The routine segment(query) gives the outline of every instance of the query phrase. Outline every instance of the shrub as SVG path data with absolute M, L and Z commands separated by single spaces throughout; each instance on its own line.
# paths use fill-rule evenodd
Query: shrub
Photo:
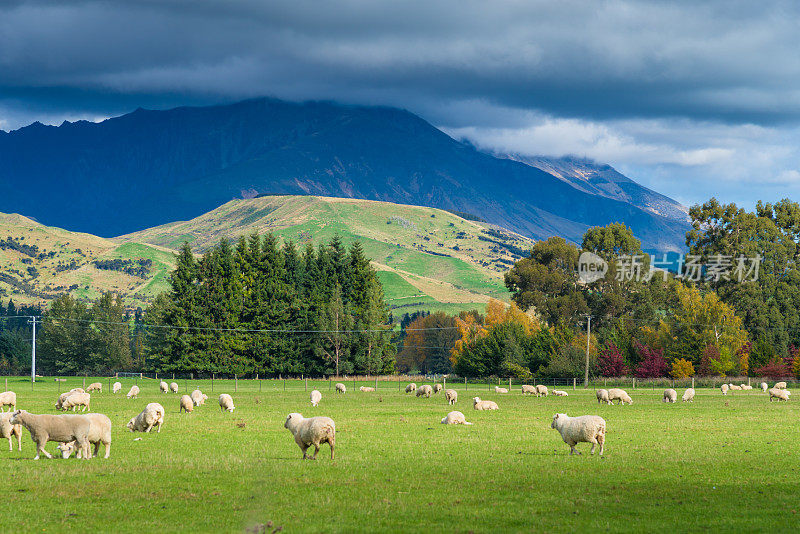
M 629 375 L 629 369 L 625 364 L 624 357 L 614 342 L 610 342 L 605 348 L 601 349 L 598 355 L 597 362 L 598 370 L 600 375 L 606 377 L 617 377 Z
M 685 359 L 681 358 L 682 359 L 675 360 L 672 364 L 672 368 L 671 373 L 672 377 L 677 378 L 687 378 L 693 376 L 695 372 L 694 368 L 691 362 Z
M 774 356 L 768 363 L 763 366 L 756 368 L 755 372 L 757 376 L 762 376 L 774 379 L 786 378 L 792 376 L 792 369 L 788 366 L 784 360 L 777 356 Z

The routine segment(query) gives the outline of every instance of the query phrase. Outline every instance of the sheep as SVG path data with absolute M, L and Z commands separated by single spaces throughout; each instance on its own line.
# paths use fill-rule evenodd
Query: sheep
M 538 397 L 543 396 L 547 397 L 549 393 L 547 387 L 543 385 L 536 385 L 535 387 L 536 391 L 536 396 Z
M 416 392 L 416 396 L 419 397 L 423 396 L 429 399 L 432 393 L 432 389 L 430 385 L 423 385 L 418 388 Z
M 768 384 L 766 382 L 762 382 L 760 385 L 762 392 L 767 392 L 768 388 Z
M 159 384 L 159 388 L 162 393 L 168 393 L 169 389 L 169 385 L 166 382 L 162 381 Z
M 723 395 L 727 395 L 729 388 L 728 384 L 722 384 L 720 388 Z
M 100 444 L 104 444 L 105 452 L 104 458 L 108 459 L 110 455 L 111 433 L 111 420 L 104 414 L 95 413 L 93 414 L 86 414 L 84 417 L 88 418 L 90 423 L 89 430 L 87 437 L 90 444 L 94 444 L 94 449 L 93 454 L 90 450 L 90 458 L 98 455 Z M 76 449 L 75 441 L 61 443 L 58 448 L 62 453 L 62 458 L 67 459 Z M 79 450 L 76 456 L 80 459 L 82 456 Z
M 500 408 L 498 406 L 494 401 L 482 400 L 478 397 L 473 397 L 473 408 L 476 410 L 496 410 Z
M 338 393 L 346 394 L 346 388 L 345 384 L 341 383 L 336 383 L 335 388 L 335 392 Z
M 138 394 L 140 393 L 140 389 L 137 385 L 133 385 L 130 389 L 127 395 L 127 398 L 137 398 Z
M 607 404 L 612 404 L 611 400 L 609 398 L 609 394 L 608 390 L 604 389 L 599 389 L 601 390 L 597 390 L 596 395 L 598 403 L 602 403 L 603 402 Z
M 192 413 L 194 406 L 194 404 L 190 396 L 185 394 L 180 398 L 179 405 L 179 413 L 185 411 L 188 413 Z
M 777 382 L 774 387 L 776 389 L 786 389 L 787 385 L 787 383 L 785 382 Z
M 508 389 L 497 386 L 495 386 L 495 392 L 498 393 L 504 393 L 502 394 L 508 393 Z
M 55 404 L 55 408 L 59 410 L 63 410 L 63 404 L 67 397 L 74 393 L 85 393 L 82 388 L 74 388 L 66 392 L 60 394 Z
M 467 422 L 463 413 L 459 411 L 450 411 L 441 421 L 442 424 L 456 424 L 471 425 L 474 423 Z
M 331 460 L 334 460 L 335 442 L 335 423 L 330 417 L 317 417 L 305 418 L 299 413 L 292 413 L 287 416 L 284 427 L 290 430 L 294 437 L 297 444 L 303 452 L 303 460 L 308 459 L 315 460 L 321 444 L 328 442 L 331 452 Z M 313 445 L 315 448 L 314 455 L 309 457 L 306 452 L 308 448 Z
M 149 433 L 153 426 L 157 426 L 159 434 L 164 420 L 165 411 L 162 405 L 158 403 L 149 403 L 142 412 L 128 421 L 127 428 L 132 432 L 144 432 Z
M 5 411 L 4 408 L 6 406 L 10 406 L 12 412 L 16 410 L 17 399 L 16 398 L 16 393 L 12 391 L 6 391 L 0 394 L 0 411 Z
M 8 412 L 0 414 L 0 438 L 7 438 L 9 442 L 9 450 L 13 452 L 13 437 L 16 436 L 18 443 L 18 450 L 21 450 L 22 427 L 20 424 L 12 425 L 10 422 L 14 412 Z
M 312 406 L 316 407 L 318 405 L 322 398 L 322 394 L 317 390 L 313 390 L 310 395 L 310 399 Z
M 232 397 L 228 394 L 221 394 L 219 398 L 219 404 L 222 411 L 234 412 L 235 408 Z M 313 396 L 313 391 L 312 394 Z
M 752 390 L 753 388 L 752 386 L 745 384 L 741 384 L 742 391 L 743 390 Z
M 75 392 L 68 395 L 64 400 L 62 404 L 62 408 L 65 412 L 71 408 L 74 412 L 79 405 L 82 411 L 90 411 L 90 401 L 91 395 L 88 393 Z
M 742 387 L 738 385 L 733 384 L 729 384 L 729 390 L 742 390 Z
M 199 406 L 204 405 L 205 401 L 208 398 L 206 394 L 202 393 L 198 388 L 192 392 L 190 396 L 195 406 Z
M 408 384 L 405 389 L 405 393 L 409 393 L 413 392 L 417 390 L 417 386 L 415 382 L 414 384 L 413 382 L 409 384 Z
M 86 392 L 94 392 L 92 391 L 102 392 L 102 384 L 99 382 L 94 382 L 96 383 L 92 383 L 86 388 Z
M 613 404 L 613 400 L 619 400 L 621 404 L 632 404 L 632 400 L 628 394 L 623 389 L 613 388 L 608 390 L 610 404 Z
M 362 386 L 358 389 L 363 392 L 374 392 L 376 388 L 372 387 Z
M 179 387 L 177 383 L 175 382 L 171 382 L 169 386 L 170 392 L 174 393 L 178 393 Z
M 568 396 L 568 393 L 566 391 L 560 390 L 553 390 L 552 393 L 555 396 L 564 397 Z
M 442 384 L 438 384 L 438 383 L 433 385 L 433 392 L 434 394 L 439 392 L 442 391 L 443 387 Z
M 122 390 L 122 384 L 119 382 L 115 382 L 112 387 L 112 393 L 115 394 Z
M 606 422 L 601 416 L 587 415 L 576 417 L 570 417 L 566 414 L 561 413 L 553 415 L 553 420 L 550 428 L 558 430 L 561 435 L 564 442 L 569 445 L 571 450 L 570 455 L 577 453 L 582 454 L 575 449 L 575 445 L 580 442 L 584 442 L 593 443 L 589 454 L 594 454 L 595 447 L 598 443 L 600 446 L 599 456 L 603 456 L 606 430 Z
M 677 392 L 673 389 L 669 388 L 664 391 L 662 401 L 666 403 L 675 403 L 677 400 Z
M 446 390 L 445 391 L 445 397 L 448 403 L 448 405 L 452 405 L 456 403 L 458 398 L 458 392 L 452 389 L 448 389 Z
M 534 386 L 528 385 L 522 385 L 521 387 L 522 393 L 523 395 L 528 394 L 536 394 L 536 389 Z
M 89 445 L 88 436 L 90 425 L 88 417 L 80 415 L 66 415 L 32 414 L 24 410 L 16 410 L 9 421 L 11 425 L 19 424 L 29 430 L 32 440 L 36 445 L 36 461 L 42 453 L 48 458 L 53 458 L 44 448 L 48 441 L 65 442 L 76 441 L 84 459 L 89 459 Z
M 685 392 L 682 397 L 682 401 L 685 402 L 693 402 L 693 399 L 695 395 L 695 391 L 694 388 L 688 388 Z
M 783 389 L 773 388 L 769 390 L 770 398 L 770 403 L 774 399 L 785 401 L 789 401 L 790 391 Z

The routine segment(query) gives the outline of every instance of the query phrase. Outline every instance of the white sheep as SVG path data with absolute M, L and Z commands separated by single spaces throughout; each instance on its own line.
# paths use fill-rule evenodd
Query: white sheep
M 205 401 L 208 398 L 206 394 L 202 393 L 198 388 L 192 392 L 190 396 L 195 405 L 195 406 L 199 406 L 204 405 Z
M 568 395 L 569 394 L 565 391 L 561 390 L 553 390 L 552 393 L 555 396 L 563 397 L 567 397 Z
M 179 404 L 179 413 L 186 411 L 187 413 L 191 413 L 194 407 L 194 403 L 189 395 L 184 394 L 180 399 Z
M 473 408 L 476 410 L 495 410 L 499 409 L 498 405 L 495 402 L 487 400 L 482 400 L 478 397 L 473 397 Z
M 228 394 L 221 394 L 219 398 L 219 404 L 222 411 L 234 412 L 235 408 L 232 397 Z
M 467 422 L 463 413 L 459 411 L 450 411 L 441 421 L 442 424 L 456 424 L 471 425 L 474 423 Z
M 741 385 L 742 390 L 751 390 L 754 388 L 750 385 L 742 384 Z
M 321 444 L 328 443 L 331 450 L 331 460 L 334 460 L 335 440 L 335 423 L 330 417 L 317 417 L 305 418 L 299 413 L 292 413 L 287 416 L 284 427 L 290 430 L 294 437 L 297 444 L 302 450 L 304 460 L 309 458 L 315 460 Z M 306 453 L 307 449 L 312 445 L 316 448 L 312 457 L 308 457 Z
M 130 389 L 127 395 L 127 398 L 137 398 L 138 394 L 140 393 L 140 389 L 137 385 L 133 385 Z
M 729 390 L 742 390 L 742 387 L 738 385 L 732 384 L 728 384 L 729 388 Z
M 582 454 L 575 449 L 575 445 L 580 442 L 585 442 L 592 443 L 590 454 L 594 453 L 595 447 L 598 443 L 600 446 L 599 456 L 603 456 L 606 430 L 606 422 L 601 416 L 587 415 L 576 417 L 570 417 L 566 414 L 555 414 L 550 428 L 558 430 L 561 435 L 564 442 L 569 445 L 571 450 L 570 455 L 577 453 Z
M 15 411 L 17 402 L 16 393 L 12 391 L 6 391 L 0 394 L 0 411 L 5 411 L 4 408 L 6 406 L 11 406 L 11 411 Z
M 102 384 L 99 382 L 94 382 L 96 383 L 92 383 L 86 388 L 86 392 L 92 392 L 96 391 L 98 392 L 102 392 Z
M 322 398 L 322 393 L 317 390 L 313 390 L 310 395 L 310 399 L 312 406 L 317 406 L 321 400 Z
M 115 382 L 112 387 L 112 393 L 115 394 L 122 390 L 122 384 L 119 382 Z
M 341 383 L 336 383 L 335 388 L 335 392 L 338 393 L 346 394 L 346 388 L 345 384 Z
M 178 393 L 179 387 L 177 383 L 175 382 L 171 382 L 169 386 L 170 391 L 173 393 Z
M 528 394 L 536 394 L 536 389 L 534 386 L 528 385 L 522 385 L 521 387 L 522 393 L 523 395 Z
M 90 444 L 94 444 L 94 449 L 93 454 L 90 450 L 90 458 L 98 455 L 100 444 L 104 444 L 105 453 L 104 458 L 108 459 L 110 455 L 111 435 L 111 420 L 103 414 L 96 413 L 83 415 L 88 418 L 90 423 L 89 431 L 87 437 Z M 77 449 L 75 441 L 62 443 L 57 447 L 62 453 L 62 458 L 67 459 Z M 76 456 L 80 459 L 82 456 L 79 450 Z
M 770 398 L 770 403 L 774 399 L 781 401 L 789 401 L 790 391 L 783 389 L 773 388 L 769 390 Z
M 86 393 L 82 388 L 75 388 L 60 394 L 55 404 L 56 409 L 61 410 L 63 409 L 63 404 L 67 397 L 74 393 Z
M 677 400 L 677 392 L 673 389 L 669 388 L 664 391 L 662 401 L 666 403 L 675 403 Z
M 504 393 L 502 394 L 508 393 L 508 389 L 503 387 L 495 386 L 495 392 L 498 393 Z
M 162 405 L 158 403 L 149 403 L 142 412 L 128 421 L 127 428 L 132 432 L 144 432 L 149 433 L 153 426 L 157 426 L 157 432 L 160 432 L 161 425 L 163 424 L 165 411 Z
M 624 390 L 616 388 L 612 388 L 608 390 L 610 404 L 611 403 L 612 405 L 614 400 L 619 400 L 621 404 L 632 404 L 632 400 L 630 396 Z
M 451 389 L 447 389 L 446 391 L 445 389 L 445 397 L 449 405 L 452 405 L 456 403 L 458 399 L 458 394 L 456 390 Z
M 10 421 L 13 415 L 13 412 L 0 413 L 0 438 L 7 438 L 9 442 L 9 450 L 13 452 L 13 437 L 16 436 L 18 443 L 18 450 L 21 450 L 22 427 L 20 424 L 12 425 Z
M 777 382 L 774 387 L 774 388 L 779 389 L 786 389 L 787 385 L 787 383 L 785 382 Z
M 89 446 L 88 435 L 90 422 L 87 417 L 80 415 L 66 415 L 32 414 L 23 410 L 18 410 L 13 413 L 10 423 L 14 425 L 20 424 L 30 431 L 32 441 L 36 444 L 36 455 L 34 459 L 38 460 L 42 453 L 48 458 L 53 458 L 44 448 L 48 441 L 63 442 L 76 441 L 84 459 L 89 459 Z
M 543 396 L 547 397 L 549 393 L 547 387 L 543 385 L 536 385 L 535 387 L 536 391 L 536 396 L 538 397 Z
M 417 389 L 416 393 L 416 397 L 420 397 L 423 396 L 427 398 L 429 398 L 432 394 L 432 387 L 429 385 L 422 385 Z
M 363 392 L 374 392 L 375 390 L 375 388 L 374 387 L 362 386 L 358 389 Z
M 767 392 L 768 388 L 768 384 L 766 382 L 762 382 L 760 385 L 762 392 Z
M 405 389 L 405 393 L 409 393 L 414 392 L 417 390 L 417 386 L 415 382 L 414 384 L 413 382 L 409 384 L 408 384 Z
M 82 411 L 90 411 L 90 403 L 91 395 L 88 393 L 75 392 L 68 395 L 64 400 L 62 404 L 62 408 L 65 412 L 71 408 L 74 412 L 80 406 Z
M 723 395 L 727 395 L 729 388 L 728 384 L 725 384 L 723 383 L 720 388 Z
M 685 392 L 682 397 L 682 401 L 685 402 L 693 402 L 693 399 L 695 395 L 695 391 L 694 388 L 688 388 Z
M 604 389 L 599 389 L 601 390 L 597 390 L 596 395 L 598 403 L 601 403 L 612 404 L 611 400 L 609 398 L 609 394 L 608 390 Z
M 433 392 L 434 394 L 442 391 L 443 387 L 442 384 L 439 384 L 437 383 L 433 385 Z
M 168 393 L 169 391 L 169 386 L 166 382 L 162 381 L 159 384 L 159 388 L 162 393 Z

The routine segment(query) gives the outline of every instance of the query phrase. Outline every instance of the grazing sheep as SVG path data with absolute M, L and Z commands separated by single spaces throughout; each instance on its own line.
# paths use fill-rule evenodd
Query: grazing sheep
M 82 388 L 75 388 L 68 391 L 60 394 L 55 404 L 56 409 L 61 410 L 63 409 L 63 404 L 67 397 L 74 393 L 85 393 Z
M 169 385 L 166 382 L 162 381 L 159 384 L 159 388 L 162 393 L 168 393 L 169 389 Z
M 0 394 L 0 411 L 5 411 L 4 408 L 6 406 L 10 406 L 12 411 L 16 410 L 17 399 L 16 398 L 16 393 L 12 391 L 7 391 Z
M 321 444 L 327 442 L 331 450 L 331 460 L 334 460 L 335 438 L 335 423 L 330 417 L 317 417 L 305 418 L 299 413 L 292 413 L 287 416 L 284 427 L 290 430 L 294 437 L 297 444 L 302 450 L 304 460 L 309 458 L 315 460 Z M 315 448 L 314 455 L 310 457 L 305 453 L 312 444 Z
M 673 389 L 669 388 L 664 391 L 662 401 L 666 403 L 675 403 L 677 400 L 677 392 Z
M 523 395 L 528 394 L 536 394 L 536 389 L 534 386 L 528 385 L 522 385 L 521 387 Z
M 769 390 L 770 398 L 770 403 L 774 399 L 781 401 L 789 401 L 790 391 L 783 389 L 773 388 Z
M 346 394 L 346 388 L 345 384 L 341 383 L 336 383 L 335 388 L 335 392 L 338 393 Z
M 96 383 L 92 383 L 86 388 L 86 392 L 94 392 L 92 391 L 102 392 L 102 384 L 99 382 L 94 382 Z
M 536 385 L 535 387 L 536 391 L 536 396 L 538 397 L 543 396 L 547 397 L 549 393 L 547 387 L 543 385 Z
M 762 382 L 760 385 L 762 392 L 767 392 L 768 388 L 768 384 L 766 382 Z
M 632 404 L 632 399 L 623 389 L 613 388 L 608 390 L 610 404 L 613 404 L 613 400 L 619 400 L 621 404 Z
M 608 390 L 604 389 L 599 389 L 601 390 L 597 390 L 596 395 L 598 403 L 601 403 L 612 404 L 611 400 L 609 398 L 609 394 Z
M 0 414 L 0 438 L 7 438 L 9 442 L 9 450 L 13 452 L 13 437 L 16 436 L 18 443 L 18 450 L 21 450 L 22 427 L 20 424 L 12 425 L 10 422 L 14 412 L 8 412 Z
M 409 393 L 413 392 L 417 390 L 417 386 L 415 382 L 414 384 L 413 382 L 409 384 L 408 384 L 405 389 L 405 393 Z
M 497 386 L 495 386 L 495 392 L 498 393 L 504 393 L 502 394 L 508 393 L 508 389 Z
M 442 424 L 456 424 L 471 425 L 474 423 L 467 422 L 463 413 L 459 411 L 450 411 L 441 421 Z
M 112 387 L 112 393 L 115 394 L 122 390 L 122 384 L 119 382 L 115 382 Z
M 376 388 L 372 387 L 362 386 L 358 389 L 363 392 L 374 392 Z
M 86 416 L 78 415 L 66 415 L 32 414 L 23 410 L 16 410 L 10 420 L 10 424 L 15 425 L 19 424 L 29 430 L 32 440 L 36 445 L 36 453 L 35 460 L 39 459 L 40 454 L 44 454 L 48 458 L 53 458 L 44 448 L 48 441 L 65 442 L 76 441 L 84 459 L 89 459 L 89 447 L 88 434 L 90 426 L 90 421 Z
M 452 389 L 448 389 L 446 390 L 445 391 L 445 397 L 449 405 L 452 405 L 456 403 L 458 398 L 458 392 Z
M 682 401 L 685 402 L 693 402 L 693 399 L 695 395 L 695 390 L 692 388 L 688 388 L 685 392 L 682 397 Z
M 193 412 L 194 404 L 190 396 L 184 394 L 180 399 L 179 406 L 180 404 L 179 413 L 185 412 L 189 413 Z
M 499 409 L 498 405 L 495 402 L 487 400 L 482 400 L 478 397 L 473 397 L 473 408 L 476 410 L 495 410 Z
M 208 398 L 206 394 L 202 393 L 198 388 L 192 392 L 190 396 L 195 406 L 199 406 L 204 405 L 205 401 Z
M 442 391 L 443 387 L 442 385 L 437 383 L 433 385 L 433 392 L 434 394 L 439 392 Z
M 140 393 L 140 389 L 137 385 L 133 385 L 130 389 L 127 395 L 127 398 L 137 398 L 138 394 Z
M 777 382 L 774 387 L 776 389 L 786 389 L 787 385 L 787 383 L 785 382 Z
M 219 404 L 222 411 L 234 412 L 235 408 L 232 397 L 228 394 L 221 394 L 219 398 Z M 313 396 L 313 391 L 312 394 Z
M 178 393 L 179 387 L 177 383 L 175 382 L 171 382 L 169 386 L 170 391 L 173 393 Z
M 602 417 L 598 416 L 588 415 L 576 417 L 570 417 L 565 414 L 555 414 L 550 428 L 558 430 L 561 435 L 564 442 L 569 445 L 571 450 L 570 455 L 577 453 L 582 454 L 575 449 L 575 445 L 580 442 L 587 442 L 592 443 L 590 454 L 594 453 L 595 447 L 598 443 L 600 446 L 599 456 L 603 456 L 606 430 L 606 422 Z
M 317 390 L 313 390 L 310 395 L 310 399 L 312 406 L 317 406 L 321 400 L 322 398 L 322 394 Z
M 86 414 L 84 417 L 88 418 L 90 423 L 89 431 L 87 437 L 90 444 L 94 444 L 94 449 L 93 454 L 90 450 L 90 458 L 98 455 L 100 444 L 104 444 L 105 452 L 104 458 L 108 459 L 110 455 L 111 433 L 111 420 L 103 414 L 95 413 L 93 414 Z M 70 442 L 62 443 L 57 447 L 62 453 L 62 458 L 67 459 L 77 449 L 75 441 Z M 80 459 L 82 456 L 79 450 L 76 456 Z
M 729 388 L 728 384 L 722 384 L 720 389 L 723 395 L 727 395 Z
M 90 411 L 90 401 L 91 395 L 88 393 L 75 392 L 68 395 L 64 400 L 62 404 L 62 408 L 65 412 L 71 408 L 74 412 L 79 405 L 82 411 Z
M 149 403 L 142 412 L 128 421 L 127 428 L 132 432 L 144 432 L 149 433 L 153 426 L 157 426 L 160 434 L 160 428 L 164 421 L 164 417 L 165 411 L 162 405 L 158 403 Z
M 552 393 L 555 396 L 564 397 L 568 396 L 568 393 L 566 391 L 560 390 L 553 390 Z
M 742 390 L 742 387 L 734 384 L 729 384 L 729 390 L 738 390 L 738 391 Z
M 429 385 L 423 385 L 418 388 L 416 392 L 416 396 L 419 397 L 423 396 L 429 399 L 432 394 L 432 387 Z

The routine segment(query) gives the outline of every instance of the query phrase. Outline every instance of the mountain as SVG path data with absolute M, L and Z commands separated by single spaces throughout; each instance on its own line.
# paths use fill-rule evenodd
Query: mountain
M 587 227 L 624 221 L 649 249 L 682 250 L 687 224 L 575 184 L 527 163 L 492 156 L 454 139 L 412 113 L 394 108 L 347 106 L 324 102 L 291 103 L 270 99 L 256 99 L 225 106 L 185 107 L 162 111 L 140 110 L 99 123 L 65 122 L 58 127 L 36 124 L 0 135 L 0 211 L 25 213 L 46 224 L 84 231 L 108 237 L 198 216 L 232 199 L 260 195 L 311 195 L 367 199 L 439 208 L 472 214 L 535 240 L 559 235 L 578 243 Z

